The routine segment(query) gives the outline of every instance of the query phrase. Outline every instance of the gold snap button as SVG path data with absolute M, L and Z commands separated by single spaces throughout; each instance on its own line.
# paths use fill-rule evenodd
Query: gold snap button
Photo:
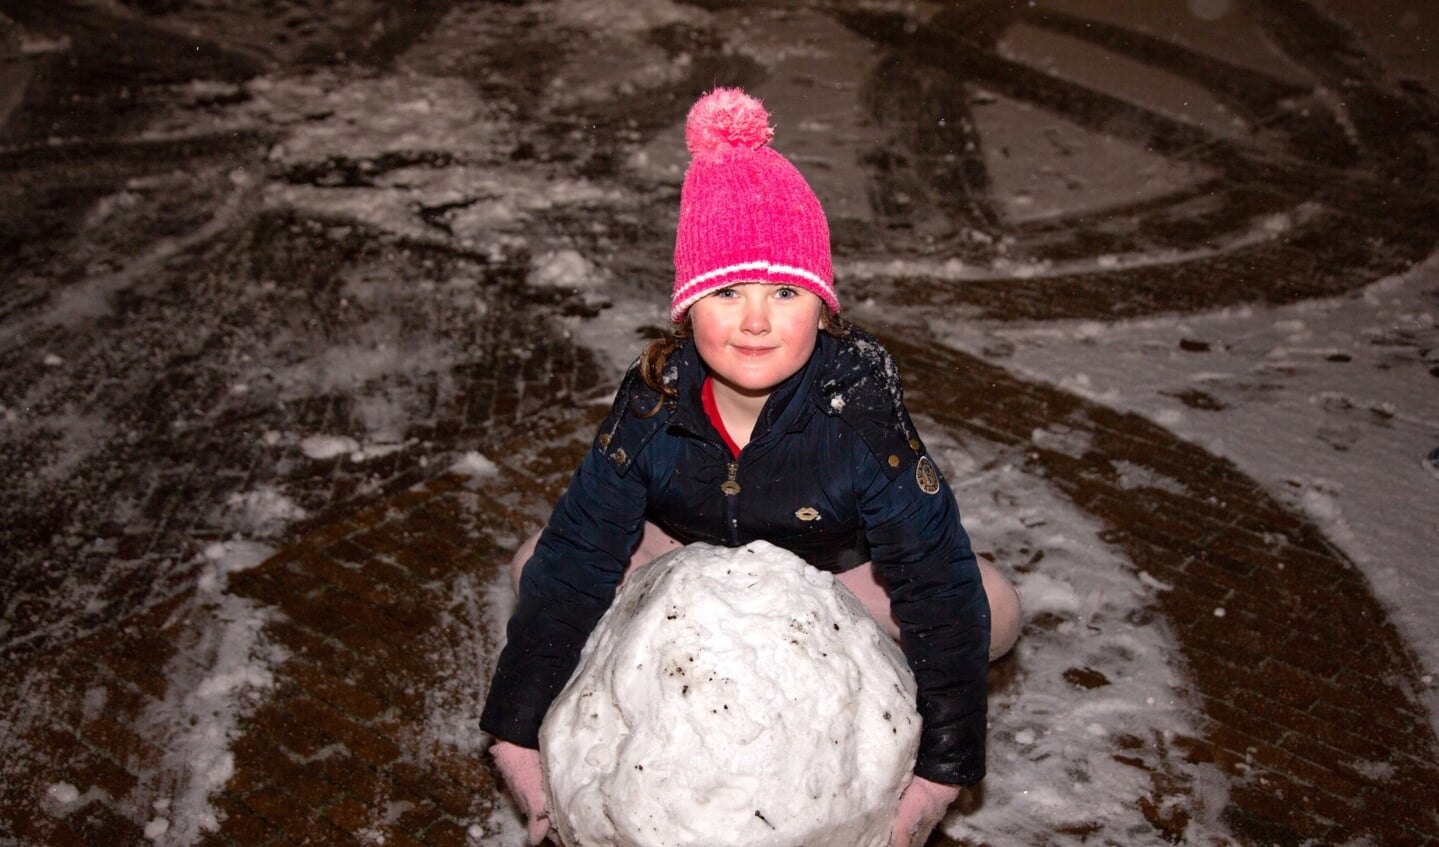
M 888 459 L 888 464 L 892 467 L 898 467 L 900 463 L 900 458 L 896 455 L 890 455 Z

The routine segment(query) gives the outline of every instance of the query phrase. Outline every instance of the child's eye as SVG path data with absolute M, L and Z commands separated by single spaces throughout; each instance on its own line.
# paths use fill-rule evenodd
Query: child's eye
M 788 299 L 798 296 L 798 291 L 792 287 L 786 286 L 780 286 L 774 295 L 781 299 Z
M 716 290 L 711 296 L 718 298 L 729 298 L 737 295 L 737 292 L 731 287 L 727 287 Z

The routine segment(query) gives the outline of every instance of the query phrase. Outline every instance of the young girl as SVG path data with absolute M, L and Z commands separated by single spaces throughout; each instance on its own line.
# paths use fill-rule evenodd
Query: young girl
M 541 534 L 515 554 L 518 601 L 483 714 L 481 727 L 496 738 L 490 753 L 527 817 L 530 844 L 542 842 L 549 829 L 538 752 L 538 731 L 547 709 L 576 668 L 580 651 L 628 571 L 681 544 L 697 542 L 734 546 L 763 538 L 838 576 L 900 643 L 917 680 L 922 736 L 914 777 L 901 796 L 892 836 L 894 847 L 921 845 L 960 789 L 984 777 L 987 662 L 1010 649 L 1019 632 L 1019 597 L 1002 575 L 974 557 L 953 496 L 919 439 L 905 408 L 895 363 L 874 339 L 841 320 L 833 282 L 827 221 L 816 197 L 795 167 L 767 145 L 773 134 L 761 104 L 735 89 L 717 89 L 696 102 L 687 120 L 686 139 L 692 158 L 683 186 L 675 252 L 676 276 L 671 309 L 675 333 L 649 344 L 620 387 L 611 412 Z

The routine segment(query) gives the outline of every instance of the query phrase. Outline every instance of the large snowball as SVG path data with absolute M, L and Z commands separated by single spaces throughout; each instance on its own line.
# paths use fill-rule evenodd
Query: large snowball
M 545 718 L 539 741 L 553 827 L 567 847 L 657 847 L 661 845 L 881 847 L 887 845 L 896 802 L 914 764 L 920 726 L 912 676 L 898 649 L 842 584 L 780 548 L 759 542 L 738 549 L 693 545 L 677 550 L 634 572 L 584 648 L 579 667 Z

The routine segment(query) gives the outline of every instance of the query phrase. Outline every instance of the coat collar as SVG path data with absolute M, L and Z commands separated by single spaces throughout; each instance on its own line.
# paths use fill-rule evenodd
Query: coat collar
M 772 432 L 783 432 L 800 428 L 814 407 L 806 402 L 827 362 L 833 359 L 835 339 L 821 330 L 812 356 L 799 371 L 779 384 L 770 395 L 757 419 L 750 441 L 754 443 L 761 442 Z M 709 374 L 709 370 L 698 353 L 693 340 L 689 339 L 671 355 L 665 374 L 665 382 L 677 388 L 677 401 L 668 424 L 699 436 L 720 440 L 719 436 L 703 411 L 701 393 L 704 380 Z

